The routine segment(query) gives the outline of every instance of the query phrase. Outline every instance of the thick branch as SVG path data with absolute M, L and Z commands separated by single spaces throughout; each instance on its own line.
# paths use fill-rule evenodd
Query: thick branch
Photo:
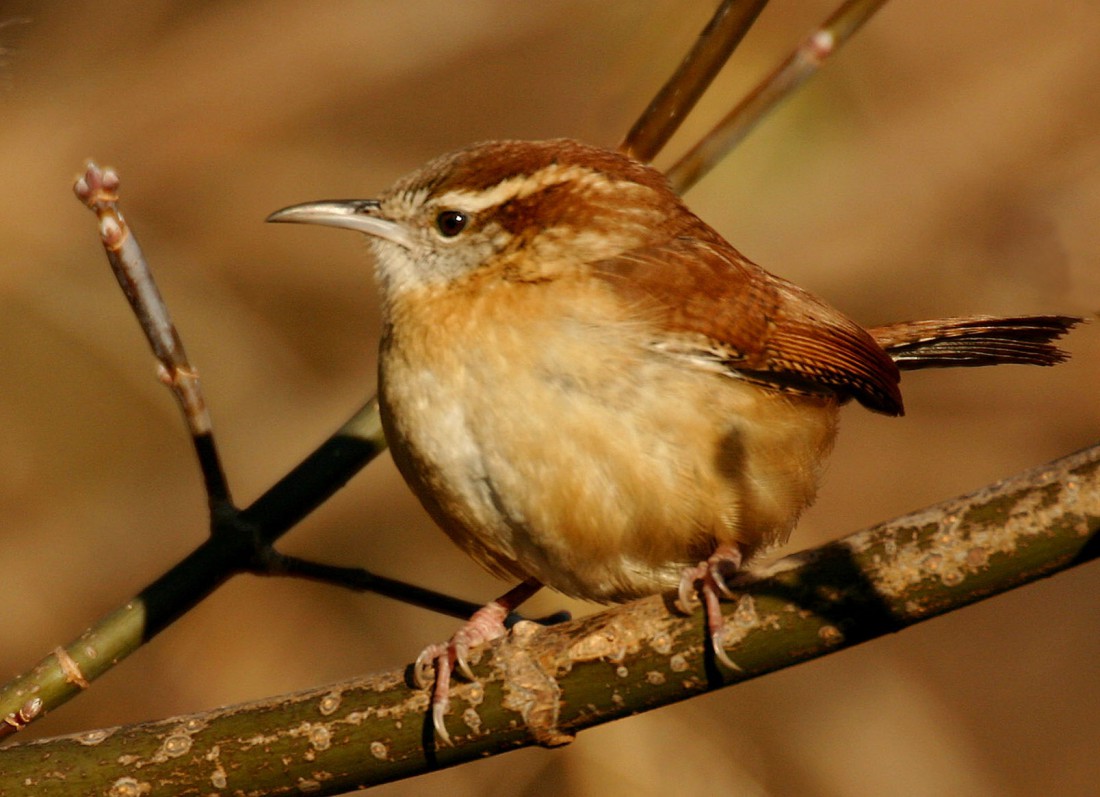
M 401 669 L 268 701 L 135 726 L 91 732 L 17 746 L 0 753 L 0 794 L 76 795 L 94 792 L 143 793 L 149 786 L 174 793 L 204 792 L 213 787 L 265 795 L 301 789 L 320 796 L 405 777 L 523 746 L 563 744 L 585 728 L 733 684 L 886 634 L 1095 558 L 1100 550 L 1100 445 L 1013 478 L 780 561 L 737 585 L 738 599 L 727 606 L 728 650 L 739 671 L 719 671 L 706 645 L 701 612 L 685 618 L 672 611 L 670 596 L 650 598 L 548 629 L 525 622 L 486 652 L 475 669 L 481 683 L 456 686 L 447 722 L 456 746 L 437 750 L 425 724 L 428 696 L 407 686 Z

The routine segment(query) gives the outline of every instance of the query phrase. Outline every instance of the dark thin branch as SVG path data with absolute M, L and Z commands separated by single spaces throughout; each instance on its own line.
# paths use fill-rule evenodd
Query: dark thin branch
M 791 96 L 800 85 L 817 72 L 829 56 L 836 52 L 887 0 L 848 0 L 818 29 L 808 36 L 796 50 L 742 101 L 713 129 L 668 171 L 669 180 L 677 193 L 685 193 L 720 161 L 755 128 L 757 124 L 783 100 Z
M 280 555 L 269 546 L 338 490 L 368 462 L 385 448 L 377 418 L 377 405 L 372 399 L 293 471 L 242 512 L 229 507 L 214 522 L 214 532 L 198 548 L 122 606 L 99 620 L 71 643 L 50 653 L 30 670 L 0 688 L 0 717 L 18 712 L 32 694 L 43 701 L 39 717 L 68 701 L 208 596 L 233 575 L 244 572 L 272 575 L 288 574 L 278 562 Z M 338 586 L 368 591 L 466 619 L 479 605 L 355 568 L 335 568 L 327 573 Z M 327 565 L 311 565 L 314 569 L 307 577 L 322 581 Z M 542 621 L 553 622 L 563 618 L 553 615 Z
M 351 416 L 337 431 L 241 513 L 241 521 L 256 528 L 261 544 L 272 544 L 339 490 L 364 467 L 384 451 L 387 446 L 382 428 L 377 399 L 372 397 Z
M 257 575 L 289 576 L 331 585 L 338 585 L 354 591 L 375 593 L 400 600 L 405 603 L 449 615 L 459 619 L 466 620 L 483 605 L 441 594 L 441 593 L 375 574 L 364 569 L 323 564 L 283 554 L 272 548 L 265 548 L 265 562 Z M 557 612 L 534 621 L 548 625 L 566 621 L 571 618 L 568 612 Z M 505 619 L 505 625 L 509 627 L 526 618 L 514 611 Z
M 768 0 L 723 0 L 692 48 L 674 73 L 650 103 L 619 146 L 620 150 L 643 162 L 649 162 L 660 152 L 705 91 L 754 22 Z
M 123 784 L 139 795 L 148 783 L 170 793 L 200 793 L 211 789 L 270 796 L 300 790 L 323 796 L 406 777 L 530 745 L 560 746 L 588 727 L 675 702 L 859 644 L 1094 559 L 1100 552 L 1100 445 L 1004 481 L 781 560 L 735 584 L 736 599 L 725 605 L 728 652 L 739 670 L 720 669 L 706 643 L 702 611 L 685 618 L 671 608 L 675 596 L 656 596 L 547 629 L 525 622 L 485 651 L 474 669 L 479 683 L 456 684 L 447 723 L 456 746 L 437 749 L 428 719 L 428 695 L 407 685 L 404 668 L 251 704 L 150 723 L 16 745 L 0 753 L 0 794 L 22 793 L 29 787 L 44 797 L 106 792 Z

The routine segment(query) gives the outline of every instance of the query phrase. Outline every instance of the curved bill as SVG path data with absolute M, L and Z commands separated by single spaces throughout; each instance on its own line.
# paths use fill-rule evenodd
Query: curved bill
M 276 211 L 267 217 L 266 222 L 313 224 L 350 229 L 387 240 L 409 249 L 412 243 L 405 228 L 401 225 L 380 215 L 380 205 L 378 200 L 324 200 L 295 205 Z

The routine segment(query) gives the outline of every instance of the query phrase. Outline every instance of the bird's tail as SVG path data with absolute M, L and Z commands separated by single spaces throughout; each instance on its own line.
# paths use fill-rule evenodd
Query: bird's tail
M 903 371 L 937 367 L 970 367 L 1005 364 L 1053 365 L 1068 359 L 1068 353 L 1052 343 L 1084 320 L 1080 317 L 1044 315 L 1040 316 L 999 317 L 980 316 L 897 323 L 871 329 L 870 333 Z

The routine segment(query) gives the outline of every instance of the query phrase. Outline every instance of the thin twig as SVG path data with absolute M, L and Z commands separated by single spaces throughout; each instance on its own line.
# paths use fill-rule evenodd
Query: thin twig
M 84 174 L 74 183 L 74 194 L 98 216 L 100 237 L 112 270 L 130 305 L 159 363 L 159 377 L 172 391 L 182 410 L 196 450 L 211 507 L 228 502 L 231 496 L 212 434 L 212 424 L 197 371 L 188 360 L 179 332 L 173 322 L 136 238 L 131 232 L 118 207 L 119 177 L 113 169 L 102 169 L 89 161 Z
M 620 150 L 643 162 L 648 162 L 656 156 L 674 133 L 705 91 L 754 22 L 768 0 L 723 0 L 692 48 L 674 73 L 649 104 L 619 146 Z
M 713 129 L 669 170 L 667 176 L 677 193 L 685 193 L 733 148 L 770 112 L 810 77 L 884 4 L 887 0 L 848 0 L 798 47 L 794 52 L 747 96 Z

